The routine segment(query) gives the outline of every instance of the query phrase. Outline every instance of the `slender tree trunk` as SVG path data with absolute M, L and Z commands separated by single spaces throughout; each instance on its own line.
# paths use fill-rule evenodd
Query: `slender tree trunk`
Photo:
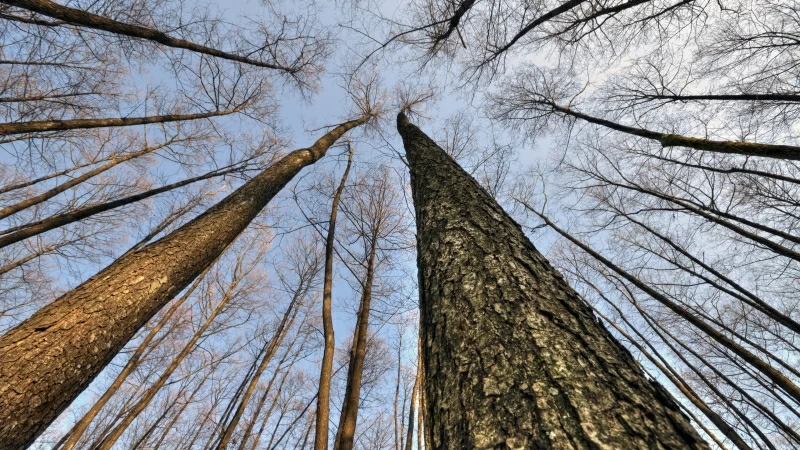
M 217 171 L 191 178 L 112 201 L 80 208 L 73 211 L 5 230 L 0 233 L 0 248 L 4 247 L 54 229 L 73 223 L 103 212 L 111 210 L 140 201 L 149 197 L 173 190 L 192 183 L 236 172 L 235 168 L 219 172 Z
M 94 29 L 106 31 L 125 36 L 153 41 L 168 47 L 178 48 L 257 66 L 293 73 L 299 72 L 300 68 L 292 67 L 258 60 L 226 52 L 182 39 L 172 37 L 161 31 L 141 26 L 124 23 L 78 9 L 63 6 L 48 0 L 3 0 L 7 4 L 26 9 L 64 22 Z
M 643 355 L 676 386 L 687 399 L 702 413 L 729 439 L 741 450 L 752 450 L 726 421 L 709 407 L 690 386 L 683 381 L 678 374 L 663 358 L 655 349 L 652 345 L 647 345 L 652 349 L 653 355 L 647 349 L 612 320 L 607 317 L 600 311 L 593 307 L 594 312 L 620 333 L 624 337 Z M 638 336 L 644 340 L 644 337 L 621 315 L 624 321 L 635 330 Z M 592 286 L 599 294 L 600 291 Z M 713 434 L 708 435 L 714 438 Z
M 265 424 L 279 402 L 281 394 L 286 381 L 289 379 L 292 370 L 302 352 L 305 348 L 309 335 L 305 334 L 299 346 L 285 372 L 283 377 L 275 390 L 276 394 L 272 403 L 265 413 Z M 283 417 L 286 411 L 284 406 L 280 415 L 266 447 L 267 449 L 271 448 Z M 256 449 L 261 436 L 261 432 L 256 437 L 254 441 L 253 449 Z
M 717 94 L 695 95 L 657 94 L 642 94 L 642 97 L 651 100 L 666 100 L 672 102 L 701 101 L 746 101 L 783 102 L 800 102 L 800 95 L 792 93 L 774 93 L 752 94 L 744 93 L 742 94 Z
M 23 122 L 0 123 L 0 135 L 7 135 L 40 132 L 62 131 L 66 130 L 128 126 L 184 121 L 215 117 L 231 114 L 239 109 L 230 109 L 202 113 L 182 114 L 172 114 L 152 116 L 119 118 L 76 119 L 66 120 L 50 120 Z
M 274 195 L 304 167 L 317 161 L 337 139 L 347 131 L 366 122 L 369 116 L 338 125 L 309 148 L 297 150 L 287 155 L 200 216 L 172 233 L 135 253 L 127 254 L 93 277 L 44 308 L 0 338 L 0 449 L 16 450 L 27 446 L 49 425 L 113 358 L 138 329 L 199 274 L 238 236 Z
M 32 180 L 4 186 L 5 187 L 0 188 L 0 194 L 1 194 L 31 186 L 50 179 L 65 175 L 67 174 L 86 167 L 97 164 L 103 161 L 91 161 L 71 167 L 67 169 L 40 177 Z
M 405 445 L 405 450 L 413 450 L 414 424 L 415 412 L 415 408 L 418 396 L 421 376 L 421 348 L 418 344 L 419 349 L 418 353 L 416 377 L 413 385 L 410 403 L 408 420 L 407 435 Z M 417 448 L 421 448 L 422 444 L 420 441 Z
M 153 447 L 153 449 L 160 449 L 163 442 L 169 434 L 169 432 L 181 416 L 187 407 L 193 402 L 195 397 L 205 383 L 212 372 L 210 370 L 193 391 L 189 398 L 184 402 L 166 427 L 156 443 Z
M 298 304 L 305 294 L 304 286 L 301 285 L 295 293 L 277 329 L 268 343 L 266 343 L 262 358 L 256 370 L 242 396 L 242 398 L 232 418 L 226 427 L 216 448 L 220 450 L 226 449 L 251 398 L 254 393 L 262 375 L 288 333 L 288 330 L 293 326 L 296 316 L 299 311 L 301 305 Z
M 148 426 L 144 433 L 136 439 L 134 443 L 127 448 L 130 450 L 137 450 L 146 442 L 164 420 L 166 420 L 170 412 L 177 402 L 178 398 L 183 392 L 182 389 L 174 399 L 168 397 L 163 401 L 161 412 L 156 420 Z
M 523 231 L 481 187 L 402 113 L 398 115 L 398 128 L 404 143 L 409 164 L 418 235 L 418 266 L 427 412 L 433 449 L 487 448 L 608 449 L 708 449 L 666 390 L 648 379 L 630 354 L 598 323 L 590 309 L 526 238 Z
M 54 253 L 61 248 L 71 244 L 77 243 L 80 239 L 74 239 L 66 241 L 62 241 L 55 244 L 49 245 L 26 256 L 18 260 L 9 263 L 3 266 L 0 266 L 0 276 L 17 268 L 35 259 L 48 254 Z
M 346 167 L 332 201 L 325 251 L 325 261 L 322 304 L 322 315 L 324 342 L 323 353 L 320 371 L 319 388 L 317 403 L 314 445 L 314 450 L 328 450 L 331 378 L 332 378 L 335 347 L 335 339 L 332 315 L 332 296 L 333 266 L 336 224 L 339 204 L 352 163 L 353 148 L 349 146 L 348 159 Z
M 648 295 L 670 309 L 674 313 L 693 325 L 707 336 L 738 356 L 758 370 L 781 388 L 796 401 L 800 403 L 800 387 L 789 378 L 753 353 L 701 319 L 698 314 L 688 310 L 682 305 L 676 303 L 599 254 L 581 241 L 565 232 L 546 217 L 529 206 L 524 206 L 539 216 L 547 225 L 583 250 L 591 256 Z M 773 358 L 780 362 L 784 362 L 778 358 Z
M 61 193 L 122 163 L 153 152 L 169 145 L 169 141 L 159 145 L 147 147 L 138 151 L 123 155 L 117 158 L 113 158 L 107 163 L 84 173 L 54 187 L 42 193 L 26 199 L 15 204 L 0 208 L 0 220 L 25 209 L 34 206 L 52 198 Z
M 398 422 L 399 415 L 401 415 L 399 401 L 402 376 L 401 378 L 402 362 L 402 332 L 399 338 L 397 357 L 397 364 L 396 383 L 395 387 L 393 419 L 394 419 L 394 436 L 395 450 L 401 450 L 402 444 L 402 424 Z
M 555 111 L 564 115 L 581 119 L 585 121 L 618 131 L 656 141 L 660 143 L 662 147 L 685 147 L 700 150 L 726 154 L 734 154 L 791 160 L 800 160 L 800 147 L 787 145 L 769 144 L 764 144 L 752 142 L 726 141 L 718 141 L 658 132 L 646 129 L 627 126 L 614 122 L 585 114 L 551 102 L 544 102 Z
M 337 435 L 334 450 L 352 450 L 353 446 L 360 402 L 361 386 L 367 343 L 372 292 L 374 277 L 374 269 L 377 246 L 377 236 L 373 234 L 367 262 L 367 270 L 363 287 L 360 305 L 352 347 L 346 387 Z
M 681 269 L 694 275 L 719 290 L 739 300 L 762 313 L 795 332 L 800 334 L 800 325 L 789 316 L 779 311 L 757 296 L 692 254 L 669 238 L 643 223 L 633 218 L 628 214 L 618 210 L 618 214 L 652 234 L 684 256 L 722 281 L 733 287 L 738 293 L 726 288 L 718 283 L 687 267 L 681 265 L 676 261 L 666 258 L 662 252 L 659 256 Z
M 430 433 L 431 426 L 430 428 L 429 420 L 426 413 L 427 407 L 427 402 L 425 384 L 425 375 L 424 360 L 422 354 L 422 347 L 420 342 L 419 352 L 420 350 L 419 363 L 422 365 L 417 367 L 420 372 L 420 375 L 418 381 L 418 394 L 419 398 L 418 421 L 418 447 L 417 445 L 418 450 L 424 449 L 429 449 L 431 440 Z
M 126 416 L 116 427 L 95 446 L 93 446 L 93 450 L 110 450 L 130 425 L 149 404 L 181 364 L 185 358 L 193 352 L 200 339 L 204 337 L 206 332 L 213 323 L 217 316 L 224 311 L 228 303 L 235 295 L 234 291 L 241 279 L 234 281 L 218 304 L 199 328 L 195 332 L 190 340 L 172 360 L 153 385 L 148 388 L 132 408 L 128 410 Z
M 289 424 L 281 435 L 272 446 L 268 447 L 269 450 L 280 448 L 278 447 L 282 441 L 290 431 L 292 431 L 297 424 L 305 415 L 308 410 L 311 406 L 316 400 L 317 394 L 308 402 L 304 408 L 296 418 Z M 310 432 L 310 426 L 306 431 L 305 435 L 306 435 L 305 439 L 307 439 Z
M 306 323 L 305 318 L 301 325 L 295 333 L 293 340 L 289 343 L 277 365 L 264 390 L 250 421 L 244 432 L 237 450 L 243 450 L 253 431 L 253 429 L 266 402 L 275 382 L 280 378 L 279 386 L 275 391 L 276 394 L 265 414 L 259 430 L 255 436 L 252 449 L 258 448 L 258 443 L 271 414 L 278 401 L 282 386 L 285 380 L 303 349 L 308 338 L 308 334 L 304 334 L 297 350 L 292 354 L 298 339 L 301 335 L 299 330 Z M 284 368 L 284 363 L 289 362 L 284 374 L 281 378 L 281 373 Z

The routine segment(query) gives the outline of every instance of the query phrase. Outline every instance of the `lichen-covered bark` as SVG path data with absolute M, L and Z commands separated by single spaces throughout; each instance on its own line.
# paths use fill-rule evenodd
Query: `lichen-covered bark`
M 597 322 L 590 309 L 535 248 L 521 230 L 484 189 L 401 113 L 398 117 L 398 128 L 404 143 L 410 170 L 418 234 L 418 259 L 426 418 L 433 449 L 708 449 L 664 388 L 648 379 L 630 354 Z
M 337 139 L 348 130 L 366 122 L 369 116 L 339 125 L 317 141 L 313 146 L 290 153 L 203 214 L 162 239 L 136 252 L 128 253 L 76 288 L 35 313 L 32 317 L 0 337 L 0 450 L 17 450 L 30 444 L 70 403 L 112 359 L 141 326 L 215 260 L 263 208 L 272 197 L 304 167 L 318 160 Z

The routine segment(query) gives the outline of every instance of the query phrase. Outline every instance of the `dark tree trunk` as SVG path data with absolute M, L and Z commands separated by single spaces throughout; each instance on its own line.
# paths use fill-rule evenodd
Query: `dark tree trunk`
M 629 134 L 657 141 L 664 147 L 685 147 L 700 150 L 728 154 L 736 154 L 748 156 L 756 156 L 770 158 L 792 160 L 800 160 L 800 147 L 788 145 L 766 144 L 751 142 L 729 141 L 719 141 L 658 132 L 642 128 L 628 126 L 582 113 L 548 101 L 546 103 L 556 112 Z
M 630 354 L 601 326 L 589 308 L 526 238 L 523 231 L 482 188 L 402 113 L 398 117 L 398 129 L 403 139 L 410 168 L 418 234 L 418 262 L 425 394 L 432 449 L 482 449 L 600 449 L 704 449 L 708 448 L 664 388 L 648 379 Z
M 128 253 L 99 273 L 44 308 L 0 338 L 0 449 L 16 450 L 26 447 L 49 425 L 113 358 L 137 330 L 198 275 L 238 236 L 274 195 L 304 167 L 320 159 L 334 142 L 347 131 L 366 122 L 368 116 L 339 125 L 317 141 L 312 147 L 290 153 L 203 214 L 174 232 L 137 252 Z

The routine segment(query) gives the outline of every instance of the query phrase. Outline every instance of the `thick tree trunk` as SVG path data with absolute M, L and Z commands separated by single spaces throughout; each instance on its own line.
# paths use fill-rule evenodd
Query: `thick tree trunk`
M 687 383 L 681 378 L 679 373 L 672 368 L 654 348 L 653 346 L 647 343 L 651 350 L 652 354 L 636 339 L 631 336 L 623 329 L 612 320 L 604 315 L 601 311 L 593 308 L 596 314 L 603 319 L 614 328 L 633 345 L 660 371 L 675 385 L 688 400 L 716 426 L 718 430 L 722 433 L 741 450 L 752 450 L 751 448 L 725 420 L 718 414 L 711 409 Z M 637 334 L 643 342 L 647 342 L 641 334 L 634 328 L 632 328 Z M 620 315 L 626 324 L 631 325 L 624 316 Z M 709 432 L 709 436 L 715 439 L 714 435 Z
M 540 449 L 708 449 L 664 388 L 648 379 L 629 353 L 597 322 L 590 309 L 526 238 L 523 231 L 477 183 L 402 113 L 398 117 L 398 129 L 403 139 L 410 168 L 418 234 L 418 265 L 427 415 L 433 449 L 487 448 Z
M 369 327 L 369 318 L 371 305 L 375 260 L 377 248 L 377 236 L 375 232 L 372 237 L 367 264 L 367 269 L 360 302 L 360 306 L 352 346 L 347 381 L 341 414 L 335 442 L 334 450 L 353 450 L 359 407 L 364 364 L 365 360 Z
M 242 278 L 233 281 L 218 304 L 177 355 L 172 360 L 153 385 L 150 386 L 127 412 L 122 421 L 96 445 L 93 446 L 93 450 L 110 450 L 130 425 L 149 405 L 159 391 L 165 386 L 167 382 L 182 363 L 195 349 L 199 341 L 206 336 L 206 332 L 214 322 L 217 316 L 224 311 L 231 299 L 235 298 L 235 290 Z
M 335 338 L 332 315 L 332 292 L 335 233 L 339 204 L 352 163 L 352 147 L 349 147 L 348 162 L 332 201 L 325 251 L 325 261 L 322 304 L 322 315 L 324 342 L 323 354 L 320 371 L 319 387 L 317 403 L 314 450 L 328 450 L 328 442 L 330 406 L 330 394 L 335 348 Z
M 162 329 L 171 319 L 173 315 L 185 302 L 199 285 L 208 269 L 202 273 L 182 297 L 174 302 L 163 316 L 148 333 L 128 360 L 126 364 L 105 392 L 73 427 L 68 434 L 68 437 L 62 448 L 58 443 L 55 447 L 64 450 L 73 450 L 76 445 L 91 423 L 122 385 L 130 374 L 138 367 L 140 362 L 152 348 L 150 345 Z
M 137 330 L 209 265 L 238 236 L 274 195 L 303 168 L 321 158 L 335 141 L 348 130 L 367 122 L 368 116 L 339 125 L 317 141 L 312 147 L 290 153 L 203 214 L 174 232 L 134 253 L 127 254 L 93 277 L 44 308 L 0 338 L 0 449 L 18 450 L 30 444 L 69 404 L 113 358 Z

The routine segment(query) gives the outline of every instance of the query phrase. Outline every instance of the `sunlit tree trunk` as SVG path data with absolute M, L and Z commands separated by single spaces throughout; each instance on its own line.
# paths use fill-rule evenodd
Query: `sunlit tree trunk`
M 703 449 L 707 447 L 663 387 L 649 380 L 630 354 L 597 322 L 590 309 L 526 238 L 523 231 L 481 187 L 402 113 L 398 117 L 398 130 L 402 136 L 410 169 L 418 237 L 418 267 L 427 413 L 432 448 L 441 449 L 482 448 L 526 448 Z
M 0 338 L 0 449 L 17 449 L 26 447 L 51 423 L 112 359 L 134 334 L 173 297 L 190 283 L 238 236 L 274 195 L 303 168 L 321 158 L 335 141 L 347 131 L 364 123 L 369 119 L 368 115 L 339 125 L 319 139 L 313 146 L 291 152 L 199 217 L 161 239 L 134 253 L 127 254 L 93 277 L 44 308 Z
M 230 301 L 235 298 L 237 285 L 243 280 L 238 274 L 229 286 L 221 299 L 202 324 L 194 333 L 190 340 L 185 344 L 181 350 L 171 361 L 155 382 L 151 385 L 128 411 L 122 421 L 107 435 L 97 445 L 93 445 L 93 449 L 100 450 L 110 450 L 130 425 L 147 407 L 156 395 L 164 386 L 181 364 L 195 349 L 200 339 L 205 337 L 206 333 L 219 315 L 224 312 Z
M 87 412 L 73 427 L 68 434 L 68 438 L 61 448 L 65 450 L 72 450 L 78 442 L 94 419 L 111 398 L 120 388 L 128 377 L 137 367 L 148 351 L 153 350 L 151 344 L 160 331 L 171 319 L 174 314 L 185 302 L 191 296 L 202 280 L 204 274 L 201 274 L 184 295 L 174 302 L 163 316 L 148 333 L 128 360 L 123 368 L 103 394 L 92 406 Z

